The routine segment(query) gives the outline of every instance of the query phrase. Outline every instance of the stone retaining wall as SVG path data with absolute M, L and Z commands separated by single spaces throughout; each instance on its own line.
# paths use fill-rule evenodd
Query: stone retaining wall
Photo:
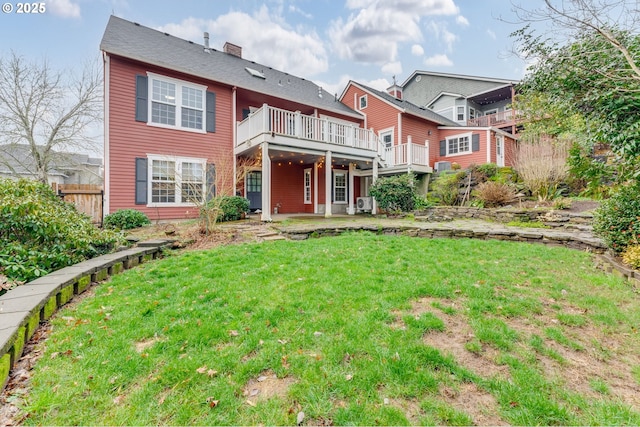
M 104 281 L 109 277 L 144 262 L 157 258 L 168 241 L 157 240 L 140 243 L 137 247 L 97 257 L 56 271 L 8 291 L 0 296 L 0 390 L 4 387 L 9 377 L 10 370 L 21 356 L 25 345 L 33 335 L 39 324 L 49 319 L 56 310 L 72 300 L 74 296 L 84 292 L 92 283 Z
M 584 250 L 599 254 L 605 253 L 607 249 L 604 243 L 599 238 L 554 230 L 516 228 L 505 227 L 498 229 L 493 229 L 482 227 L 466 227 L 462 228 L 452 227 L 446 228 L 442 227 L 418 226 L 383 226 L 363 225 L 359 226 L 345 225 L 346 226 L 318 227 L 311 229 L 304 228 L 286 227 L 280 230 L 291 240 L 303 240 L 310 237 L 333 236 L 352 231 L 369 231 L 380 234 L 389 235 L 405 235 L 414 237 L 433 238 L 472 238 L 484 240 L 492 239 L 531 243 L 540 243 L 552 246 L 561 246 L 573 249 Z
M 515 221 L 522 222 L 534 222 L 538 221 L 552 228 L 590 229 L 593 218 L 592 213 L 576 213 L 545 208 L 529 209 L 505 208 L 490 209 L 488 208 L 438 206 L 415 212 L 415 217 L 416 221 L 450 221 L 456 219 L 475 219 L 503 223 L 507 223 Z

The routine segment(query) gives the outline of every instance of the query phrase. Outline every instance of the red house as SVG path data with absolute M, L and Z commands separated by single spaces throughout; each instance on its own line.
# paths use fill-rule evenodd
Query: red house
M 354 214 L 358 210 L 375 210 L 375 203 L 368 196 L 368 187 L 379 175 L 414 171 L 420 174 L 430 173 L 435 162 L 454 160 L 463 165 L 497 160 L 489 146 L 505 135 L 492 128 L 464 128 L 444 117 L 382 92 L 351 82 L 340 99 L 310 81 L 242 58 L 242 48 L 227 42 L 221 51 L 210 48 L 207 32 L 202 45 L 111 16 L 101 43 L 104 61 L 105 101 L 105 214 L 127 208 L 138 209 L 153 219 L 172 219 L 198 216 L 197 203 L 221 188 L 215 188 L 216 177 L 231 175 L 250 158 L 252 166 L 243 182 L 230 189 L 249 198 L 251 210 L 261 212 L 261 220 L 270 221 L 272 213 Z
M 402 98 L 402 87 L 395 84 L 385 92 L 377 90 L 351 80 L 341 95 L 342 102 L 365 115 L 365 127 L 375 130 L 384 145 L 384 159 L 392 165 L 398 158 L 409 157 L 407 162 L 415 173 L 431 173 L 430 165 L 436 170 L 449 169 L 452 163 L 458 163 L 462 168 L 487 163 L 495 163 L 500 166 L 511 166 L 514 158 L 517 136 L 495 123 L 458 123 L 428 108 L 418 106 Z

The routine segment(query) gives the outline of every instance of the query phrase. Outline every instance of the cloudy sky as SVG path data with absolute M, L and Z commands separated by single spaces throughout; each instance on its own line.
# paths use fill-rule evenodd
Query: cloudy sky
M 203 43 L 203 31 L 210 33 L 212 47 L 220 50 L 226 41 L 242 46 L 243 57 L 314 81 L 330 91 L 339 93 L 350 78 L 383 89 L 390 85 L 394 75 L 400 84 L 416 69 L 470 75 L 518 79 L 525 74 L 525 64 L 511 53 L 513 41 L 508 35 L 524 25 L 508 23 L 515 20 L 511 5 L 523 2 L 528 7 L 539 5 L 543 0 L 211 0 L 44 0 L 44 13 L 18 13 L 18 1 L 1 0 L 3 12 L 0 16 L 0 55 L 6 57 L 12 50 L 30 59 L 37 60 L 45 58 L 58 69 L 78 69 L 83 62 L 99 56 L 99 43 L 110 14 L 199 43 Z

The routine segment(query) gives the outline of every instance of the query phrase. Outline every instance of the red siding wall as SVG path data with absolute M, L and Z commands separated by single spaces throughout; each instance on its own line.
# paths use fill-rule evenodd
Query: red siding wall
M 357 111 L 359 111 L 367 117 L 365 121 L 367 128 L 373 128 L 377 134 L 381 130 L 394 127 L 394 145 L 398 145 L 398 111 L 400 110 L 370 94 L 367 95 L 368 106 L 360 111 L 358 103 L 360 96 L 367 94 L 354 85 L 350 85 L 346 91 L 343 98 L 343 103 Z
M 459 164 L 461 168 L 465 169 L 472 165 L 478 165 L 487 163 L 487 130 L 471 130 L 467 128 L 462 129 L 441 129 L 439 133 L 439 139 L 432 144 L 430 150 L 434 158 L 434 162 L 445 161 Z M 468 133 L 478 134 L 479 138 L 480 150 L 469 154 L 442 156 L 440 156 L 440 146 L 439 141 L 444 139 L 458 135 L 470 134 Z M 495 141 L 492 142 L 491 152 L 495 162 Z
M 271 169 L 272 173 L 272 195 L 271 200 L 272 204 L 271 213 L 274 207 L 279 205 L 279 213 L 299 213 L 306 212 L 306 205 L 304 203 L 304 188 L 303 180 L 305 167 L 299 164 L 293 164 L 289 165 L 288 162 L 284 162 L 272 161 Z
M 145 157 L 150 154 L 207 158 L 209 162 L 217 162 L 221 159 L 228 164 L 233 164 L 231 113 L 231 90 L 226 87 L 159 68 L 155 68 L 112 56 L 109 63 L 109 114 L 108 118 L 109 134 L 109 195 L 109 213 L 119 209 L 130 208 L 140 210 L 153 219 L 165 219 L 197 216 L 194 207 L 165 207 L 155 208 L 135 204 L 135 157 Z M 207 86 L 207 90 L 216 92 L 216 132 L 204 134 L 149 126 L 145 123 L 135 121 L 135 85 L 136 75 L 146 75 L 147 71 Z

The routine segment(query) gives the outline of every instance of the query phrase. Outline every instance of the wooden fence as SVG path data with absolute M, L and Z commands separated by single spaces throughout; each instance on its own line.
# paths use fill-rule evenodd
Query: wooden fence
M 74 204 L 77 210 L 86 214 L 92 218 L 92 222 L 97 225 L 102 227 L 103 217 L 103 199 L 104 193 L 101 185 L 91 184 L 54 184 L 52 186 L 54 190 L 64 201 Z

